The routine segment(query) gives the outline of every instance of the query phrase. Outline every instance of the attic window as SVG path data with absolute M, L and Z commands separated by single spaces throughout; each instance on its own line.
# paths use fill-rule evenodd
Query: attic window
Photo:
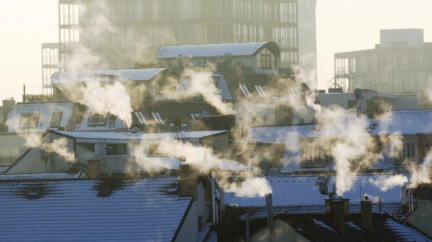
M 103 186 L 105 187 L 101 187 L 98 192 L 98 196 L 101 197 L 107 197 L 111 195 L 113 190 L 113 187 L 107 186 Z
M 153 112 L 151 113 L 153 117 L 156 121 L 158 124 L 164 124 L 164 122 L 162 118 L 161 117 L 158 112 Z
M 27 198 L 33 199 L 31 198 L 40 198 L 42 196 L 44 189 L 43 187 L 31 187 L 27 194 Z
M 51 122 L 50 124 L 50 128 L 58 128 L 60 124 L 62 117 L 63 112 L 54 112 L 52 116 Z
M 245 96 L 250 96 L 250 93 L 247 88 L 245 84 L 239 84 L 239 86 L 242 92 Z
M 90 126 L 104 126 L 106 125 L 107 115 L 103 115 L 95 113 L 92 113 L 90 112 L 87 125 Z
M 134 113 L 140 124 L 144 124 L 148 125 L 148 123 L 143 114 L 141 113 L 143 112 L 134 112 Z
M 257 90 L 258 94 L 262 97 L 265 97 L 266 95 L 266 94 L 262 88 L 262 86 L 260 85 L 254 85 L 256 90 Z
M 20 125 L 19 125 L 21 129 L 25 129 L 36 128 L 38 124 L 40 115 L 40 113 L 23 113 L 25 114 L 21 114 L 20 121 Z

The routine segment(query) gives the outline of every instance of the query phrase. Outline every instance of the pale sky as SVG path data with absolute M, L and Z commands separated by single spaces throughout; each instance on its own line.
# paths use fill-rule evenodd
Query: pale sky
M 430 21 L 432 6 L 432 0 L 318 0 L 316 11 L 317 17 L 318 78 L 319 88 L 323 89 L 328 87 L 333 74 L 333 54 L 338 52 L 351 51 L 374 48 L 375 44 L 379 43 L 379 29 L 416 28 L 424 29 L 425 41 L 432 42 L 432 25 Z M 0 100 L 13 97 L 21 103 L 23 85 L 26 85 L 27 93 L 36 94 L 42 93 L 41 68 L 41 43 L 58 42 L 58 17 L 57 0 L 26 0 L 12 1 L 0 0 L 3 4 L 0 10 L 0 71 L 1 77 Z

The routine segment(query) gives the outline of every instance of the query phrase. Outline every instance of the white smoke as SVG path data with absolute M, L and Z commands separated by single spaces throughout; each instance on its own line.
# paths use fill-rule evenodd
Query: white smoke
M 214 80 L 211 72 L 203 71 L 195 71 L 191 69 L 187 69 L 181 74 L 184 76 L 190 77 L 190 82 L 186 88 L 187 89 L 184 93 L 186 97 L 197 96 L 201 95 L 204 99 L 208 103 L 216 108 L 221 114 L 226 115 L 233 114 L 234 112 L 233 108 L 231 103 L 227 103 L 222 101 L 222 97 L 218 88 L 215 84 Z
M 38 148 L 46 152 L 50 153 L 54 153 L 62 157 L 67 161 L 72 161 L 72 162 L 76 160 L 75 154 L 69 151 L 68 146 L 67 148 L 68 142 L 66 138 L 61 138 L 55 139 L 51 142 L 46 141 L 48 140 L 43 140 L 40 135 L 33 133 L 31 133 L 24 136 L 26 139 L 26 146 L 32 148 Z
M 395 187 L 402 186 L 408 182 L 408 178 L 406 176 L 399 174 L 383 179 L 379 179 L 372 181 L 373 184 L 379 188 L 380 188 L 381 191 L 386 192 L 386 191 Z
M 406 165 L 411 174 L 411 176 L 409 188 L 415 188 L 422 184 L 431 184 L 432 182 L 431 176 L 432 164 L 432 150 L 430 150 L 427 154 L 422 163 L 420 167 L 415 163 L 406 163 Z
M 236 162 L 230 161 L 220 158 L 214 154 L 212 149 L 200 146 L 196 146 L 191 143 L 173 139 L 165 139 L 158 143 L 157 152 L 166 156 L 170 156 L 179 158 L 187 164 L 193 165 L 200 173 L 207 174 L 214 170 L 222 169 L 227 172 L 218 172 L 214 173 L 222 187 L 228 191 L 233 192 L 238 196 L 243 197 L 249 197 L 264 196 L 267 194 L 271 193 L 271 188 L 268 182 L 263 178 L 259 178 L 253 175 L 254 172 L 249 168 L 245 171 L 245 166 L 241 165 Z M 163 163 L 156 163 L 153 161 L 149 161 L 146 149 L 148 149 L 148 144 L 143 141 L 143 142 L 135 147 L 133 153 L 140 166 L 147 170 L 155 171 L 166 165 Z M 230 174 L 234 174 L 229 171 L 237 171 L 241 169 L 248 174 L 245 180 L 239 184 L 230 182 L 228 182 Z

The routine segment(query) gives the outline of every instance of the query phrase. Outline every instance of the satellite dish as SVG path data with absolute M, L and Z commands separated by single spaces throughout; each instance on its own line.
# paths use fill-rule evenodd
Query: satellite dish
M 354 96 L 357 100 L 361 98 L 362 92 L 362 90 L 357 88 L 356 90 L 355 88 L 353 95 L 354 93 Z

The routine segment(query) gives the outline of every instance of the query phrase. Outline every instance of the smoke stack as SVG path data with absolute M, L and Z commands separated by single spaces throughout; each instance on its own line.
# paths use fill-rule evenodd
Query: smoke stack
M 94 179 L 99 178 L 101 174 L 101 170 L 102 166 L 101 165 L 101 161 L 99 160 L 88 160 L 88 166 L 87 168 L 88 176 L 90 179 Z
M 269 237 L 269 241 L 274 241 L 274 225 L 273 216 L 272 199 L 272 195 L 271 193 L 266 195 L 266 206 L 268 223 Z
M 366 196 L 365 200 L 361 201 L 361 225 L 364 230 L 370 233 L 372 232 L 372 201 L 366 199 L 368 198 Z
M 345 202 L 342 200 L 338 200 L 333 200 L 331 204 L 331 212 L 333 220 L 333 227 L 338 231 L 341 233 L 345 233 Z

